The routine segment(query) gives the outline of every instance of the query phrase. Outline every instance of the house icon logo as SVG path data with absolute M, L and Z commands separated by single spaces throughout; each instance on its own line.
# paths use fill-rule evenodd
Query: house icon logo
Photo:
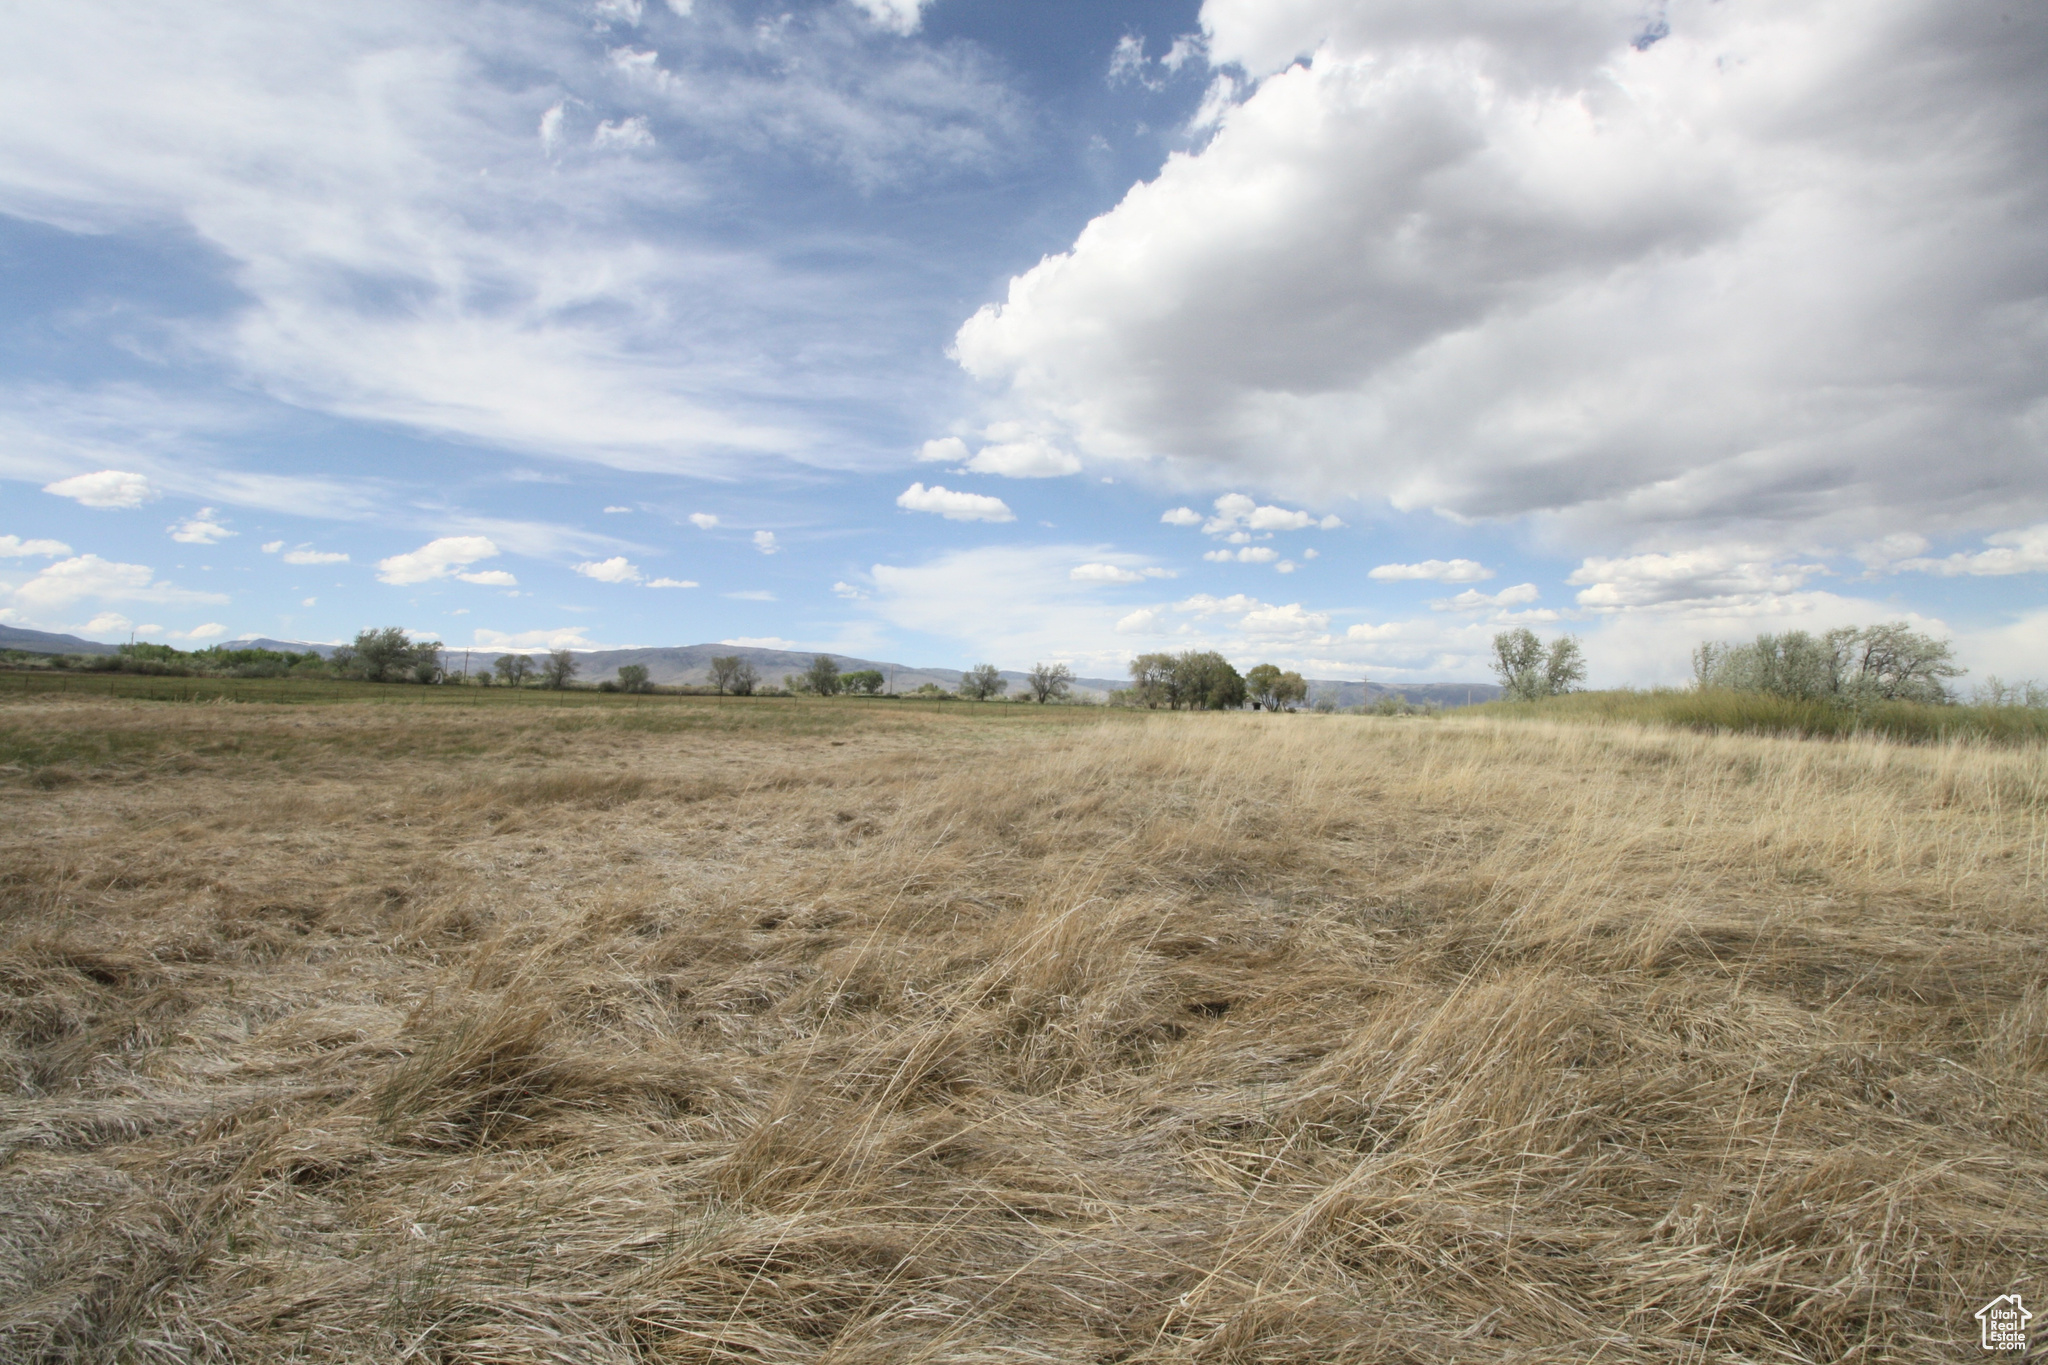
M 2027 1324 L 2033 1315 L 2024 1307 L 2020 1295 L 2015 1293 L 2003 1295 L 1992 1300 L 1973 1314 L 1981 1326 L 1981 1345 L 1984 1350 L 2024 1352 L 2027 1348 Z

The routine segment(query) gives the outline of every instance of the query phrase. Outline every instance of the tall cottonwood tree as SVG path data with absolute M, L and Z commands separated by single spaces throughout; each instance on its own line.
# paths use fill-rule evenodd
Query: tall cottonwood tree
M 580 669 L 580 664 L 568 649 L 558 649 L 550 652 L 540 668 L 544 686 L 557 690 L 565 689 Z
M 1073 678 L 1072 670 L 1065 663 L 1036 663 L 1027 676 L 1027 682 L 1034 700 L 1041 704 L 1068 696 L 1071 691 Z
M 963 673 L 959 689 L 960 696 L 979 701 L 986 701 L 1005 692 L 1008 686 L 1007 680 L 1002 679 L 996 667 L 989 663 L 982 663 Z

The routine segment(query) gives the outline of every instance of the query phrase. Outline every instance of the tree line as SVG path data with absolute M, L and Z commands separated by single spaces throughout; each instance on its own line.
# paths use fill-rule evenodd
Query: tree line
M 1905 622 L 1891 622 L 1863 628 L 1843 627 L 1816 636 L 1806 631 L 1761 634 L 1745 645 L 1703 641 L 1692 653 L 1693 677 L 1697 687 L 1768 693 L 1792 699 L 1852 705 L 1901 700 L 1944 705 L 1955 700 L 1948 684 L 1966 671 L 1955 664 L 1951 643 L 1911 630 Z
M 1747 643 L 1703 642 L 1691 654 L 1693 681 L 1696 688 L 1748 692 L 1855 707 L 1886 700 L 1948 705 L 1957 699 L 1949 685 L 1966 672 L 1954 662 L 1952 645 L 1896 621 L 1860 628 L 1760 634 Z M 221 647 L 183 652 L 169 645 L 130 643 L 107 655 L 55 655 L 50 664 L 68 670 L 252 678 L 329 678 L 394 683 L 563 688 L 574 686 L 583 665 L 570 650 L 500 654 L 473 672 L 450 673 L 442 641 L 412 638 L 400 627 L 367 629 L 329 654 Z M 1170 710 L 1293 709 L 1308 702 L 1310 686 L 1301 674 L 1264 662 L 1242 673 L 1217 651 L 1142 653 L 1129 663 L 1131 686 L 1110 692 L 1110 704 Z M 1581 690 L 1588 671 L 1580 640 L 1567 634 L 1546 642 L 1524 626 L 1494 635 L 1489 662 L 1507 700 L 1529 701 Z M 737 654 L 711 658 L 706 682 L 720 695 L 883 696 L 891 681 L 880 669 L 843 670 L 831 655 L 817 654 L 803 672 L 785 675 L 780 688 L 766 686 L 755 664 Z M 906 696 L 991 701 L 1009 694 L 1010 684 L 990 662 L 967 669 L 952 691 L 927 682 Z M 1037 663 L 1028 673 L 1017 697 L 1042 704 L 1071 698 L 1075 675 L 1064 663 Z M 2032 708 L 2048 707 L 2048 690 L 2035 683 L 2008 684 L 1991 677 L 1976 690 L 1979 705 Z M 606 692 L 643 693 L 654 690 L 645 665 L 628 664 L 594 686 Z

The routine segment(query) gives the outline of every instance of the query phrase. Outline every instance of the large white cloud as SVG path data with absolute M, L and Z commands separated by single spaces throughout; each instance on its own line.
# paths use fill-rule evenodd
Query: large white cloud
M 516 578 L 504 571 L 467 571 L 470 564 L 499 555 L 499 547 L 488 537 L 477 535 L 438 537 L 417 550 L 378 560 L 377 575 L 380 581 L 394 585 L 412 585 L 450 577 L 487 586 L 516 586 Z
M 1936 0 L 1792 0 L 1769 6 L 1673 0 L 1661 30 L 1634 0 L 1209 0 L 1202 12 L 1213 62 L 1237 62 L 1260 82 L 1199 151 L 1180 156 L 960 327 L 956 350 L 967 369 L 997 386 L 1003 413 L 1094 458 L 1164 461 L 1188 480 L 1243 481 L 1308 498 L 1350 494 L 1475 517 L 1548 513 L 1550 530 L 1638 549 L 1739 535 L 1785 547 L 1909 528 L 1994 531 L 2048 511 L 2048 105 L 2048 11 L 2039 6 L 1959 7 Z
M 237 534 L 224 525 L 213 507 L 202 507 L 196 514 L 173 525 L 167 530 L 172 539 L 180 543 L 204 546 L 215 545 Z
M 2048 572 L 2048 522 L 2024 529 L 2002 532 L 1986 537 L 1987 549 L 1973 552 L 1960 552 L 1938 559 L 1919 556 L 1903 560 L 1893 567 L 1900 569 L 1921 570 L 1945 576 L 1998 576 L 2034 572 Z
M 602 582 L 617 584 L 641 582 L 642 578 L 640 569 L 623 556 L 614 556 L 606 560 L 582 562 L 574 566 L 574 573 Z
M 108 560 L 90 553 L 59 560 L 26 579 L 0 577 L 0 602 L 6 602 L 5 619 L 21 624 L 51 623 L 81 601 L 157 603 L 171 605 L 221 604 L 230 600 L 225 594 L 180 588 L 157 577 L 149 566 Z
M 1413 563 L 1390 563 L 1377 566 L 1368 572 L 1368 578 L 1380 581 L 1436 581 L 1449 583 L 1482 581 L 1493 577 L 1493 571 L 1476 561 L 1463 557 L 1449 560 L 1434 559 Z
M 77 475 L 50 483 L 44 487 L 44 492 L 73 499 L 88 507 L 115 509 L 136 508 L 157 495 L 146 476 L 112 469 Z
M 22 558 L 36 556 L 50 558 L 67 556 L 72 552 L 69 545 L 53 539 L 23 539 L 17 535 L 0 535 L 0 558 Z
M 1015 520 L 1014 513 L 1001 499 L 991 496 L 947 489 L 941 485 L 926 486 L 921 482 L 915 482 L 896 499 L 897 505 L 906 510 L 935 513 L 949 520 L 964 521 L 1007 522 Z
M 1589 557 L 1565 581 L 1581 588 L 1576 598 L 1581 608 L 1602 612 L 1679 605 L 1734 608 L 1796 592 L 1824 570 L 1821 565 L 1771 561 L 1755 551 L 1733 546 L 1665 554 L 1653 553 L 1616 558 Z

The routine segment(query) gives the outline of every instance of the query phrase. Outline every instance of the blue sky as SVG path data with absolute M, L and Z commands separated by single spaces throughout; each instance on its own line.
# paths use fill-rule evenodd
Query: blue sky
M 392 623 L 468 648 L 757 641 L 949 666 L 1058 660 L 1112 675 L 1133 652 L 1199 645 L 1328 677 L 1479 679 L 1489 637 L 1514 623 L 1583 637 L 1596 682 L 1679 681 L 1693 641 L 1902 617 L 1953 637 L 1976 675 L 2048 676 L 2048 89 L 2048 19 L 2037 6 L 1679 0 L 1214 0 L 1180 3 L 1044 0 L 598 0 L 162 6 L 107 2 L 17 7 L 0 73 L 0 622 L 111 639 L 341 638 Z

